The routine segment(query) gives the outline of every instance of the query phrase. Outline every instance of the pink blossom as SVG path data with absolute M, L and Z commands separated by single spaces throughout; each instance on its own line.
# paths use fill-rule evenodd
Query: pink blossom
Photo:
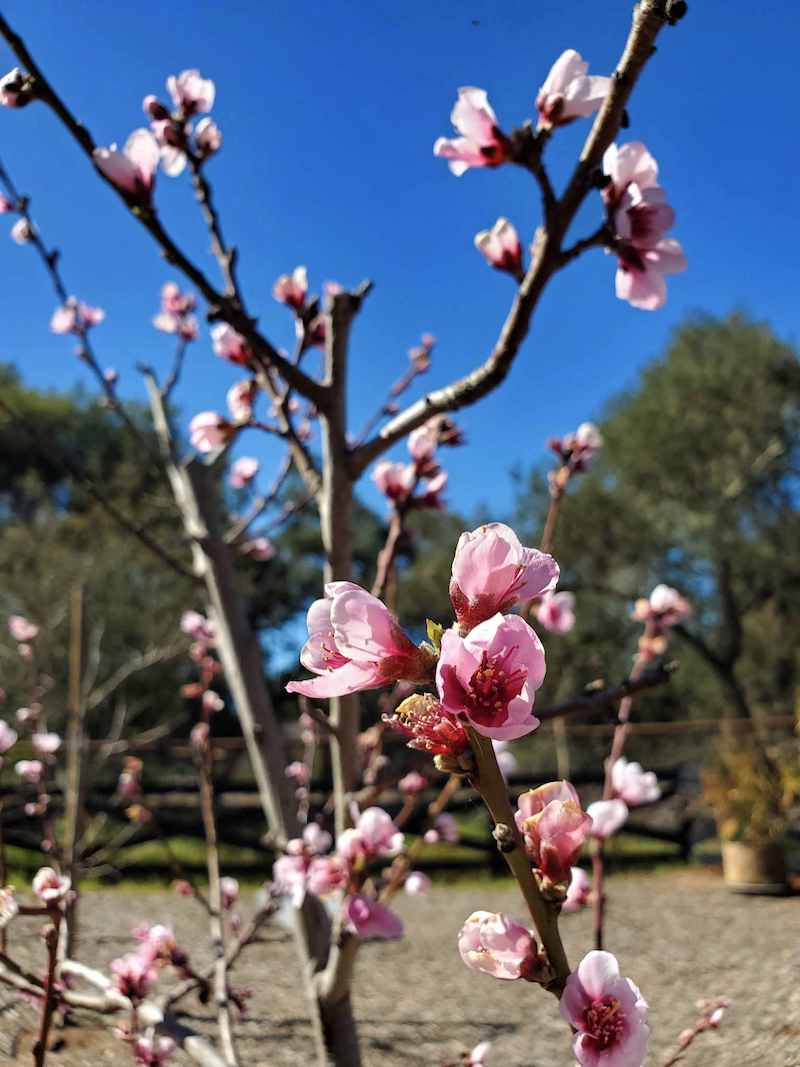
M 629 762 L 623 755 L 615 760 L 611 770 L 611 780 L 615 795 L 631 807 L 656 801 L 660 798 L 661 792 L 654 772 L 645 772 L 639 762 Z
M 196 317 L 192 314 L 196 306 L 196 299 L 190 294 L 183 294 L 175 282 L 166 282 L 162 288 L 161 293 L 161 311 L 153 318 L 153 325 L 162 332 L 179 335 L 184 341 L 192 341 L 197 337 L 198 329 Z
M 377 856 L 394 856 L 403 849 L 404 835 L 397 830 L 390 815 L 380 807 L 370 807 L 360 814 L 355 826 L 340 833 L 337 840 L 337 852 L 346 860 L 351 863 Z
M 445 489 L 448 479 L 448 475 L 446 471 L 439 471 L 439 473 L 425 482 L 423 486 L 423 491 L 419 496 L 414 498 L 414 502 L 416 506 L 423 506 L 428 508 L 441 509 L 444 507 L 444 501 L 441 495 Z
M 634 142 L 621 146 L 611 145 L 604 155 L 604 171 L 612 180 L 603 192 L 612 214 L 617 237 L 618 269 L 616 279 L 617 296 L 642 309 L 654 310 L 666 303 L 666 286 L 664 275 L 683 271 L 686 267 L 686 260 L 679 242 L 662 236 L 674 223 L 674 212 L 667 202 L 664 192 L 657 184 L 658 165 L 640 142 Z
M 436 421 L 432 420 L 415 429 L 409 436 L 407 443 L 409 452 L 416 463 L 422 465 L 429 463 L 433 460 L 438 442 L 438 431 Z M 382 487 L 381 491 L 386 492 Z
M 198 122 L 195 132 L 195 145 L 197 152 L 203 160 L 220 151 L 223 141 L 222 132 L 212 118 L 207 116 Z
M 155 178 L 155 174 L 160 158 L 159 146 L 149 130 L 141 128 L 134 131 L 128 139 L 122 151 L 117 150 L 116 145 L 106 148 L 96 148 L 93 152 L 93 159 L 99 171 L 113 184 L 125 194 L 146 204 L 150 204 Z
M 194 611 L 185 611 L 181 617 L 180 626 L 181 630 L 196 641 L 203 642 L 212 642 L 215 635 L 213 625 L 205 616 L 198 612 Z
M 266 537 L 258 537 L 242 542 L 238 546 L 241 553 L 258 562 L 266 562 L 274 558 L 277 551 L 273 543 Z
M 588 65 L 576 51 L 570 49 L 563 52 L 551 69 L 537 96 L 536 107 L 540 117 L 539 126 L 549 128 L 566 124 L 579 117 L 585 117 L 599 109 L 609 91 L 611 78 L 587 75 Z
M 119 379 L 119 373 L 113 368 L 108 368 L 104 371 L 103 376 L 104 380 L 112 387 L 116 385 Z
M 176 1044 L 172 1038 L 165 1036 L 141 1036 L 136 1038 L 133 1047 L 134 1061 L 146 1067 L 159 1067 L 172 1057 L 176 1048 Z
M 591 422 L 583 422 L 574 433 L 568 433 L 562 438 L 552 438 L 548 441 L 548 445 L 559 457 L 564 465 L 569 466 L 570 470 L 575 473 L 584 472 L 588 467 L 591 460 L 602 445 L 602 438 L 595 424 Z
M 84 303 L 79 303 L 75 298 L 71 297 L 52 314 L 50 326 L 51 331 L 57 334 L 75 333 L 81 334 L 93 326 L 102 322 L 106 316 L 103 309 L 92 307 Z
M 173 930 L 169 927 L 161 924 L 148 925 L 143 923 L 132 931 L 133 937 L 142 944 L 138 953 L 144 958 L 148 958 L 151 963 L 158 961 L 166 963 L 171 961 L 177 950 L 177 944 Z
M 220 887 L 222 904 L 223 910 L 231 910 L 238 901 L 239 897 L 240 889 L 238 881 L 232 877 L 227 876 L 220 879 Z
M 593 951 L 585 956 L 574 973 L 569 976 L 560 1005 L 562 1015 L 568 1023 L 578 1031 L 573 1046 L 574 1055 L 581 1067 L 641 1067 L 646 1054 L 649 1038 L 649 1028 L 646 1021 L 648 1005 L 631 979 L 620 977 L 618 961 L 609 952 Z
M 277 892 L 290 898 L 294 907 L 301 907 L 305 895 L 308 863 L 306 858 L 302 855 L 293 855 L 287 854 L 276 859 L 273 865 L 272 876 L 274 886 Z
M 484 1041 L 475 1046 L 467 1056 L 464 1061 L 464 1067 L 485 1067 L 487 1057 L 491 1049 L 492 1042 Z
M 351 582 L 333 582 L 325 585 L 325 598 L 314 602 L 309 610 L 307 618 L 309 637 L 300 655 L 301 664 L 320 677 L 306 681 L 292 682 L 286 686 L 288 692 L 297 692 L 310 697 L 325 698 L 383 686 L 395 680 L 426 681 L 430 675 L 430 664 L 427 654 L 414 645 L 382 602 Z
M 407 499 L 412 491 L 417 477 L 414 465 L 405 465 L 387 460 L 382 460 L 373 468 L 372 479 L 379 491 L 393 502 L 401 502 Z
M 420 345 L 412 347 L 408 351 L 408 355 L 415 373 L 425 373 L 430 367 L 430 358 L 432 350 L 436 343 L 436 338 L 432 335 L 427 333 L 422 335 Z
M 0 719 L 0 754 L 7 752 L 16 742 L 18 738 L 17 732 L 10 727 L 5 721 Z
M 212 690 L 207 690 L 203 692 L 201 700 L 203 711 L 207 714 L 212 714 L 217 713 L 223 710 L 225 706 L 224 701 L 219 694 Z
M 36 234 L 36 231 L 33 225 L 28 219 L 23 217 L 18 220 L 12 227 L 10 231 L 10 235 L 13 241 L 19 245 L 24 245 L 30 243 Z
M 201 453 L 207 453 L 224 447 L 231 439 L 235 431 L 233 425 L 214 411 L 203 411 L 193 417 L 190 423 L 190 440 L 193 446 Z
M 317 896 L 325 897 L 346 887 L 350 870 L 348 863 L 340 856 L 335 854 L 324 856 L 316 856 L 310 860 L 307 872 L 307 884 L 309 891 Z
M 507 272 L 518 278 L 522 272 L 522 246 L 516 229 L 508 219 L 500 216 L 490 230 L 484 230 L 477 233 L 474 239 L 475 246 L 493 268 Z
M 528 734 L 540 724 L 533 714 L 534 695 L 546 676 L 544 649 L 534 631 L 519 616 L 504 616 L 498 613 L 471 630 L 464 639 L 452 629 L 443 634 L 440 659 L 437 666 L 436 681 L 442 706 L 449 712 L 463 717 L 482 735 L 500 740 L 511 740 Z
M 18 724 L 24 724 L 30 722 L 34 722 L 38 716 L 38 712 L 42 706 L 35 704 L 33 708 L 23 707 L 18 708 L 15 714 Z
M 469 742 L 462 723 L 455 717 L 444 710 L 438 700 L 431 694 L 417 695 L 402 703 L 391 716 L 384 716 L 383 720 L 408 738 L 407 747 L 414 749 L 424 751 L 434 756 L 441 755 L 456 759 L 469 748 Z
M 431 887 L 431 879 L 421 871 L 411 871 L 406 877 L 404 884 L 404 889 L 407 894 L 413 896 L 423 896 L 427 894 Z
M 568 633 L 574 627 L 575 621 L 574 607 L 575 599 L 574 595 L 568 592 L 546 593 L 542 598 L 537 609 L 537 620 L 548 631 L 560 634 Z
M 17 108 L 24 107 L 35 98 L 35 84 L 31 76 L 25 73 L 19 68 L 13 68 L 0 79 L 0 105 L 10 108 Z
M 458 177 L 471 167 L 494 167 L 503 163 L 508 157 L 508 140 L 498 127 L 495 113 L 490 105 L 485 90 L 473 87 L 465 87 L 458 90 L 458 98 L 451 113 L 451 121 L 461 136 L 454 139 L 440 138 L 434 144 L 434 155 L 449 160 L 450 171 Z
M 19 913 L 19 906 L 14 895 L 13 887 L 7 886 L 4 887 L 0 886 L 0 930 L 4 929 L 14 918 Z
M 524 837 L 526 850 L 536 869 L 540 871 L 545 884 L 565 891 L 571 876 L 571 870 L 592 827 L 592 818 L 582 810 L 577 792 L 569 782 L 561 781 L 546 784 L 522 794 L 518 800 L 518 807 L 515 815 L 517 826 Z
M 559 578 L 559 568 L 552 556 L 522 546 L 513 530 L 501 523 L 488 523 L 471 532 L 464 532 L 459 539 L 452 566 L 450 597 L 459 624 L 469 629 L 499 612 L 508 611 L 516 602 L 540 597 L 554 589 Z
M 310 772 L 308 767 L 303 761 L 294 761 L 285 768 L 285 776 L 298 785 L 308 785 L 310 781 Z
M 53 755 L 60 747 L 62 743 L 61 737 L 57 733 L 52 732 L 48 733 L 34 733 L 31 738 L 32 745 L 34 750 L 38 756 L 45 757 Z
M 589 805 L 586 812 L 592 818 L 591 836 L 602 839 L 608 838 L 618 831 L 628 818 L 628 807 L 622 799 L 599 800 Z
M 21 615 L 10 615 L 8 621 L 8 625 L 9 631 L 15 642 L 32 642 L 38 635 L 39 631 L 39 627 Z
M 331 847 L 332 841 L 331 835 L 320 827 L 317 823 L 311 822 L 303 829 L 302 839 L 304 847 L 310 854 L 319 854 L 325 852 Z
M 22 778 L 32 784 L 37 784 L 40 782 L 44 768 L 42 763 L 38 760 L 20 760 L 15 765 L 15 772 Z
M 689 604 L 675 589 L 664 584 L 659 584 L 653 590 L 649 598 L 641 598 L 636 601 L 633 616 L 637 620 L 653 624 L 661 628 L 671 627 L 683 621 L 692 612 Z
M 581 868 L 573 867 L 571 871 L 571 876 L 566 896 L 562 904 L 561 913 L 573 913 L 582 909 L 588 902 L 591 891 L 591 881 L 586 871 Z
M 257 474 L 260 468 L 260 464 L 258 460 L 252 457 L 242 457 L 236 460 L 232 467 L 229 479 L 231 486 L 238 489 L 243 488 L 250 483 Z
M 398 939 L 403 936 L 403 923 L 399 916 L 386 906 L 361 894 L 354 894 L 346 897 L 343 903 L 343 911 L 346 928 L 364 940 Z
M 114 984 L 118 991 L 135 1003 L 142 1001 L 158 979 L 158 973 L 153 964 L 149 954 L 137 952 L 113 960 L 110 965 L 110 969 L 113 975 Z
M 458 842 L 460 837 L 460 831 L 456 820 L 453 815 L 447 812 L 442 812 L 434 818 L 434 829 L 437 835 L 437 839 L 449 843 L 453 844 Z
M 297 266 L 291 275 L 287 274 L 282 275 L 278 278 L 273 287 L 273 295 L 276 301 L 287 305 L 296 311 L 300 311 L 304 308 L 308 290 L 308 283 L 307 270 L 305 266 Z
M 398 785 L 399 790 L 406 796 L 414 796 L 425 790 L 428 786 L 428 781 L 423 775 L 416 771 L 411 771 L 399 780 Z
M 0 195 L 0 214 L 10 213 L 16 210 L 16 206 L 14 202 L 5 196 Z
M 167 78 L 166 86 L 176 108 L 180 110 L 185 117 L 210 111 L 213 106 L 215 98 L 215 85 L 212 80 L 203 78 L 197 69 L 188 69 L 181 72 L 178 76 L 172 75 Z
M 252 357 L 245 338 L 227 323 L 221 322 L 215 324 L 210 331 L 213 349 L 215 354 L 237 365 L 242 365 L 246 366 L 250 364 Z
M 246 379 L 235 384 L 227 391 L 227 403 L 232 420 L 237 424 L 248 423 L 252 417 L 253 406 L 258 390 L 258 383 L 252 379 Z
M 505 980 L 515 980 L 532 975 L 536 970 L 539 957 L 537 943 L 531 931 L 503 913 L 495 913 L 479 910 L 469 915 L 458 935 L 458 949 L 464 963 L 472 970 Z
M 69 877 L 59 875 L 52 867 L 42 867 L 33 878 L 32 886 L 34 894 L 46 905 L 58 903 L 64 898 L 71 888 L 71 881 Z
M 17 651 L 20 657 L 24 660 L 31 660 L 33 657 L 33 649 L 31 645 L 27 643 L 22 643 L 17 646 Z

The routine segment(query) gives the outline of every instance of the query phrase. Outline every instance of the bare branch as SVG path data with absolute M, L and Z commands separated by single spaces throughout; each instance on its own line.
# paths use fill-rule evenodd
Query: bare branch
M 186 652 L 189 644 L 185 641 L 180 641 L 168 646 L 152 648 L 144 652 L 135 654 L 128 662 L 122 665 L 102 684 L 88 695 L 87 702 L 87 710 L 93 710 L 106 700 L 133 675 L 156 664 L 169 661 Z
M 636 693 L 668 683 L 678 666 L 677 662 L 671 661 L 644 672 L 636 678 L 631 677 L 615 687 L 603 689 L 595 689 L 588 687 L 581 695 L 552 706 L 536 710 L 536 716 L 542 721 L 547 721 L 569 714 L 580 712 L 592 713 L 602 708 L 615 706 L 619 701 Z

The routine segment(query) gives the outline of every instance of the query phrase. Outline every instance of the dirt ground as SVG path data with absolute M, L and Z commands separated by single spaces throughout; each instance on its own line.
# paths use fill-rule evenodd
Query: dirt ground
M 696 999 L 724 995 L 734 1002 L 718 1032 L 702 1035 L 683 1060 L 684 1067 L 800 1067 L 800 898 L 747 898 L 730 895 L 713 873 L 692 869 L 679 873 L 621 876 L 609 884 L 608 945 L 650 1003 L 653 1035 L 647 1067 L 661 1067 L 680 1030 L 691 1022 Z M 407 921 L 409 934 L 403 942 L 366 945 L 359 962 L 355 996 L 366 1067 L 438 1067 L 484 1039 L 494 1042 L 489 1067 L 571 1067 L 569 1036 L 550 997 L 526 983 L 504 983 L 466 971 L 457 956 L 454 938 L 464 918 L 477 907 L 523 915 L 512 887 L 501 882 L 466 888 L 437 888 L 426 899 L 402 897 L 397 906 Z M 236 970 L 235 985 L 252 989 L 249 1017 L 238 1026 L 242 1067 L 283 1067 L 312 1063 L 312 1049 L 290 941 L 273 928 L 268 942 L 251 948 Z M 93 892 L 84 903 L 85 938 L 98 946 L 85 956 L 101 964 L 130 949 L 129 927 L 142 920 L 171 922 L 198 965 L 204 961 L 191 904 L 163 893 L 127 892 Z M 121 1045 L 96 1018 L 84 1016 L 82 1028 L 59 1031 L 60 1047 L 48 1057 L 49 1067 L 88 1067 L 131 1062 Z M 0 990 L 0 1065 L 30 1062 L 32 1011 Z M 590 948 L 590 916 L 585 912 L 562 921 L 569 956 L 575 962 Z M 208 1030 L 212 1012 L 187 998 L 185 1022 L 200 1030 Z M 180 1054 L 172 1062 L 181 1066 L 190 1062 Z

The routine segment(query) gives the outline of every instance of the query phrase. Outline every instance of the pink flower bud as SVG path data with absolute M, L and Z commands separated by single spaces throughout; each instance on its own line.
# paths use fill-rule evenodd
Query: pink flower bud
M 15 211 L 15 202 L 0 194 L 0 214 L 9 213 Z
M 222 711 L 225 706 L 224 700 L 219 694 L 212 690 L 206 690 L 202 695 L 201 701 L 203 710 L 206 714 L 213 714 Z
M 252 457 L 242 457 L 233 464 L 229 478 L 231 486 L 238 489 L 245 488 L 256 476 L 260 468 L 260 464 L 258 460 Z
M 596 838 L 605 839 L 617 832 L 628 818 L 628 807 L 622 799 L 598 800 L 588 806 L 587 813 L 592 818 L 591 835 Z
M 155 179 L 155 175 L 160 156 L 159 147 L 150 131 L 140 128 L 133 132 L 128 139 L 122 151 L 117 150 L 115 144 L 108 148 L 96 148 L 93 153 L 94 162 L 99 171 L 114 185 L 129 197 L 149 205 L 152 195 Z
M 211 117 L 204 117 L 197 125 L 195 133 L 195 144 L 198 154 L 204 159 L 209 157 L 219 151 L 222 145 L 223 138 L 220 129 Z
M 469 916 L 458 935 L 458 949 L 462 959 L 468 968 L 504 980 L 515 980 L 533 975 L 538 968 L 539 962 L 538 946 L 532 932 L 505 914 L 476 911 Z
M 33 748 L 37 755 L 44 758 L 53 755 L 60 747 L 62 743 L 61 737 L 56 733 L 34 733 L 31 738 Z
M 220 887 L 222 902 L 222 906 L 224 910 L 231 910 L 238 901 L 240 891 L 238 882 L 235 878 L 229 877 L 222 877 L 220 880 Z
M 160 1067 L 172 1057 L 176 1048 L 176 1044 L 172 1038 L 165 1036 L 141 1036 L 136 1038 L 133 1047 L 133 1051 L 135 1062 L 146 1067 Z
M 539 126 L 547 128 L 564 125 L 579 117 L 586 117 L 600 108 L 609 90 L 612 81 L 609 77 L 587 76 L 588 65 L 576 51 L 570 49 L 565 51 L 554 64 L 537 96 L 536 105 L 540 118 Z
M 300 761 L 295 761 L 286 766 L 285 775 L 297 785 L 308 785 L 310 781 L 310 771 L 307 765 Z
M 36 232 L 33 226 L 27 218 L 20 218 L 12 227 L 10 233 L 12 240 L 19 245 L 24 245 L 32 241 Z
M 46 905 L 55 904 L 62 901 L 71 888 L 71 880 L 65 876 L 60 876 L 52 867 L 43 867 L 35 875 L 32 884 L 33 892 Z
M 386 460 L 382 460 L 373 468 L 372 479 L 378 489 L 390 500 L 396 502 L 401 502 L 407 499 L 411 492 L 416 478 L 414 466 L 396 463 Z
M 518 800 L 518 808 L 515 816 L 518 828 L 523 833 L 527 852 L 546 884 L 561 890 L 565 893 L 571 878 L 571 870 L 587 837 L 592 830 L 592 821 L 588 813 L 582 810 L 577 792 L 569 782 L 563 781 L 546 784 L 522 794 Z
M 168 110 L 153 94 L 149 94 L 143 99 L 142 106 L 144 113 L 151 119 L 155 121 L 163 121 L 169 119 L 170 115 Z
M 207 618 L 198 612 L 194 611 L 187 611 L 182 615 L 180 625 L 182 631 L 197 641 L 206 642 L 213 642 L 215 636 L 213 626 Z
M 227 403 L 232 420 L 237 424 L 246 423 L 252 418 L 253 406 L 258 390 L 257 381 L 250 379 L 246 379 L 233 385 L 227 392 Z
M 636 762 L 629 762 L 622 756 L 616 759 L 611 770 L 611 780 L 615 794 L 630 807 L 657 801 L 661 795 L 656 776 L 653 772 L 645 772 L 640 764 Z
M 273 287 L 273 295 L 275 300 L 288 306 L 299 312 L 304 308 L 308 290 L 307 270 L 305 266 L 297 266 L 291 275 L 285 274 L 278 278 Z
M 450 171 L 458 177 L 471 167 L 495 167 L 503 163 L 508 157 L 508 140 L 498 127 L 496 116 L 488 101 L 486 92 L 480 88 L 467 87 L 458 89 L 458 99 L 451 113 L 451 121 L 461 136 L 454 139 L 439 138 L 434 145 L 434 155 L 448 160 Z
M 20 108 L 25 106 L 35 98 L 35 84 L 31 76 L 25 73 L 19 68 L 14 68 L 0 79 L 0 105 L 10 108 Z
M 15 772 L 26 781 L 32 784 L 39 784 L 44 770 L 43 765 L 39 760 L 22 760 L 15 763 Z
M 567 914 L 579 911 L 588 903 L 591 891 L 591 881 L 587 872 L 581 868 L 573 867 L 571 871 L 571 876 L 566 896 L 562 904 L 561 912 Z
M 0 720 L 0 754 L 7 752 L 15 743 L 18 738 L 17 732 L 10 727 L 4 720 Z
M 207 453 L 224 447 L 234 434 L 235 428 L 226 420 L 215 412 L 207 411 L 195 415 L 190 423 L 190 439 L 193 446 L 201 453 Z
M 411 771 L 398 781 L 398 787 L 402 793 L 408 796 L 414 796 L 425 790 L 428 786 L 428 781 L 423 775 L 416 771 Z
M 500 217 L 495 223 L 491 230 L 480 231 L 474 238 L 475 246 L 493 268 L 509 273 L 516 277 L 522 273 L 522 246 L 516 230 L 507 218 Z
M 244 337 L 225 322 L 215 323 L 211 330 L 212 346 L 216 355 L 234 364 L 246 366 L 251 363 L 252 356 Z
M 190 740 L 192 745 L 197 748 L 203 748 L 207 744 L 210 733 L 210 728 L 207 722 L 198 722 L 192 729 L 190 733 Z
M 406 877 L 404 885 L 404 889 L 407 894 L 413 896 L 423 896 L 427 894 L 431 886 L 430 878 L 422 872 L 418 871 L 411 871 Z
M 215 85 L 212 80 L 203 78 L 197 69 L 186 69 L 177 76 L 173 75 L 167 78 L 166 86 L 176 108 L 180 109 L 186 117 L 194 114 L 207 112 L 212 109 L 215 98 Z
M 575 599 L 574 594 L 567 592 L 559 592 L 557 593 L 547 593 L 542 597 L 537 609 L 536 617 L 538 622 L 548 631 L 559 634 L 566 634 L 574 627 L 575 621 L 574 607 Z
M 552 557 L 537 550 L 523 547 L 513 530 L 504 524 L 490 523 L 470 532 L 463 533 L 458 542 L 452 567 L 450 596 L 459 624 L 470 629 L 498 612 L 507 611 L 517 602 L 540 597 L 554 589 L 559 578 L 559 566 Z
M 140 1003 L 155 984 L 158 978 L 158 974 L 149 955 L 140 953 L 131 953 L 111 961 L 110 967 L 113 977 L 114 985 L 121 994 L 127 997 L 135 1004 Z
M 245 555 L 258 562 L 266 562 L 274 558 L 277 551 L 273 543 L 266 537 L 258 537 L 240 543 L 238 547 L 240 552 Z

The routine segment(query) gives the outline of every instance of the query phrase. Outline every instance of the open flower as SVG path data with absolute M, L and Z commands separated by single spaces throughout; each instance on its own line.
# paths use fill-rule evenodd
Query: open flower
M 386 906 L 361 894 L 354 894 L 346 897 L 343 903 L 343 910 L 346 928 L 364 940 L 400 939 L 403 935 L 403 923 L 399 916 Z
M 511 740 L 529 733 L 540 724 L 533 714 L 534 695 L 545 677 L 545 657 L 542 645 L 534 631 L 518 616 L 504 616 L 499 613 L 472 629 L 464 639 L 452 629 L 443 635 L 436 680 L 442 706 L 452 714 L 462 716 L 482 735 L 500 740 Z
M 115 987 L 124 996 L 128 997 L 134 1004 L 139 1002 L 145 998 L 158 979 L 158 973 L 154 966 L 149 953 L 135 952 L 113 960 L 110 965 Z
M 588 65 L 577 51 L 569 49 L 562 53 L 551 69 L 537 96 L 536 107 L 540 117 L 539 126 L 549 128 L 566 124 L 579 117 L 585 117 L 599 109 L 609 91 L 611 78 L 587 75 Z
M 213 625 L 205 616 L 198 612 L 189 610 L 183 613 L 180 623 L 181 630 L 198 642 L 209 643 L 213 641 L 215 636 Z
M 495 113 L 490 105 L 485 90 L 473 87 L 465 87 L 458 90 L 458 98 L 451 113 L 451 121 L 461 136 L 454 139 L 440 138 L 434 144 L 434 155 L 448 160 L 450 171 L 458 177 L 471 167 L 494 167 L 503 163 L 508 157 L 508 140 L 498 127 Z
M 432 694 L 414 694 L 402 702 L 391 716 L 385 715 L 383 720 L 409 738 L 407 747 L 427 752 L 435 757 L 445 757 L 456 761 L 469 751 L 470 745 L 463 725 L 456 716 L 449 714 Z
M 564 634 L 572 630 L 575 623 L 575 616 L 574 609 L 575 599 L 574 594 L 568 592 L 546 593 L 539 603 L 536 614 L 537 620 L 544 628 L 553 633 Z
M 178 335 L 184 341 L 192 341 L 197 337 L 198 329 L 196 317 L 192 313 L 195 309 L 197 303 L 193 295 L 182 293 L 177 284 L 173 282 L 166 282 L 162 288 L 161 293 L 161 309 L 153 320 L 153 325 L 162 332 Z
M 602 438 L 598 429 L 594 423 L 588 421 L 581 424 L 574 433 L 568 433 L 562 438 L 552 438 L 548 439 L 548 445 L 559 457 L 562 463 L 570 468 L 573 473 L 581 473 L 587 469 L 591 460 L 602 445 Z
M 493 268 L 509 273 L 518 278 L 522 271 L 522 246 L 516 229 L 508 219 L 500 216 L 490 230 L 484 230 L 477 233 L 474 239 L 475 246 Z
M 212 346 L 215 354 L 237 365 L 249 365 L 251 361 L 251 354 L 244 337 L 240 334 L 227 323 L 221 322 L 214 325 L 211 330 Z
M 46 905 L 58 903 L 64 898 L 71 888 L 71 881 L 69 877 L 59 875 L 52 867 L 42 867 L 33 878 L 32 886 L 34 894 Z
M 633 616 L 637 620 L 657 626 L 661 629 L 670 627 L 678 624 L 691 613 L 690 605 L 675 589 L 664 584 L 659 584 L 653 590 L 649 598 L 641 598 L 636 601 Z
M 278 278 L 273 287 L 273 295 L 275 300 L 292 308 L 296 311 L 302 310 L 305 304 L 308 288 L 307 268 L 303 266 L 297 266 L 291 275 L 287 274 L 282 275 Z
M 596 801 L 588 806 L 587 813 L 591 818 L 591 835 L 596 838 L 605 839 L 617 832 L 628 818 L 628 807 L 623 800 L 616 798 L 614 799 Z
M 515 817 L 518 828 L 524 837 L 526 850 L 534 865 L 541 873 L 545 885 L 565 894 L 571 877 L 571 870 L 592 827 L 592 819 L 581 807 L 577 792 L 569 782 L 561 781 L 546 784 L 519 796 Z
M 641 1067 L 647 1050 L 650 1032 L 646 1021 L 648 1005 L 631 979 L 620 976 L 617 960 L 609 952 L 593 951 L 585 956 L 574 973 L 569 976 L 560 1005 L 562 1016 L 578 1032 L 572 1048 L 580 1067 Z
M 252 457 L 242 457 L 236 460 L 232 467 L 229 480 L 232 487 L 239 489 L 243 488 L 251 482 L 257 476 L 260 466 L 259 461 Z
M 571 876 L 566 896 L 562 904 L 561 911 L 568 914 L 581 910 L 588 902 L 591 891 L 591 881 L 586 871 L 581 868 L 573 867 L 571 871 Z
M 624 756 L 620 756 L 615 761 L 611 770 L 611 780 L 615 795 L 625 802 L 628 806 L 635 806 L 656 801 L 660 798 L 661 792 L 655 772 L 645 772 L 639 762 L 629 762 Z
M 246 379 L 231 386 L 226 395 L 228 407 L 232 420 L 237 424 L 248 423 L 252 417 L 254 403 L 258 392 L 258 383 L 253 379 Z
M 374 467 L 372 474 L 372 479 L 377 488 L 390 500 L 394 502 L 402 502 L 408 498 L 414 486 L 417 477 L 414 465 L 405 465 L 387 460 L 383 460 Z
M 133 1047 L 133 1053 L 135 1062 L 146 1067 L 160 1067 L 170 1059 L 175 1052 L 176 1044 L 172 1038 L 165 1036 L 141 1036 L 136 1038 Z
M 148 129 L 141 128 L 134 131 L 129 137 L 122 151 L 117 150 L 116 145 L 112 145 L 108 148 L 96 148 L 93 152 L 93 158 L 96 166 L 105 177 L 120 190 L 130 197 L 146 204 L 150 203 L 160 156 L 158 144 Z
M 210 452 L 225 446 L 234 434 L 236 428 L 220 415 L 212 411 L 200 412 L 190 421 L 190 440 L 192 444 L 199 452 L 204 453 Z
M 541 962 L 537 943 L 531 931 L 503 913 L 494 913 L 478 910 L 467 918 L 458 935 L 458 949 L 462 959 L 468 968 L 504 980 L 514 980 L 534 976 Z
M 381 601 L 352 582 L 333 582 L 325 585 L 325 598 L 314 602 L 309 610 L 307 618 L 309 637 L 301 652 L 300 663 L 319 677 L 307 681 L 291 682 L 286 687 L 288 692 L 297 692 L 310 697 L 325 698 L 380 687 L 396 680 L 423 682 L 430 678 L 431 665 L 428 654 L 413 644 Z
M 350 869 L 346 861 L 341 857 L 335 854 L 321 856 L 315 856 L 309 862 L 307 872 L 307 886 L 310 892 L 321 897 L 328 896 L 346 887 Z
M 212 109 L 215 98 L 215 85 L 212 80 L 203 78 L 197 69 L 186 69 L 176 76 L 172 75 L 167 78 L 166 86 L 176 108 L 182 111 L 185 118 L 194 114 L 207 112 Z
M 537 550 L 523 547 L 513 530 L 501 523 L 489 523 L 460 536 L 454 556 L 450 586 L 450 598 L 459 624 L 469 629 L 499 612 L 508 611 L 516 602 L 536 598 L 554 590 L 559 576 L 559 568 L 553 557 Z
M 430 420 L 410 433 L 406 444 L 410 454 L 418 466 L 423 467 L 433 461 L 438 443 L 438 420 Z

